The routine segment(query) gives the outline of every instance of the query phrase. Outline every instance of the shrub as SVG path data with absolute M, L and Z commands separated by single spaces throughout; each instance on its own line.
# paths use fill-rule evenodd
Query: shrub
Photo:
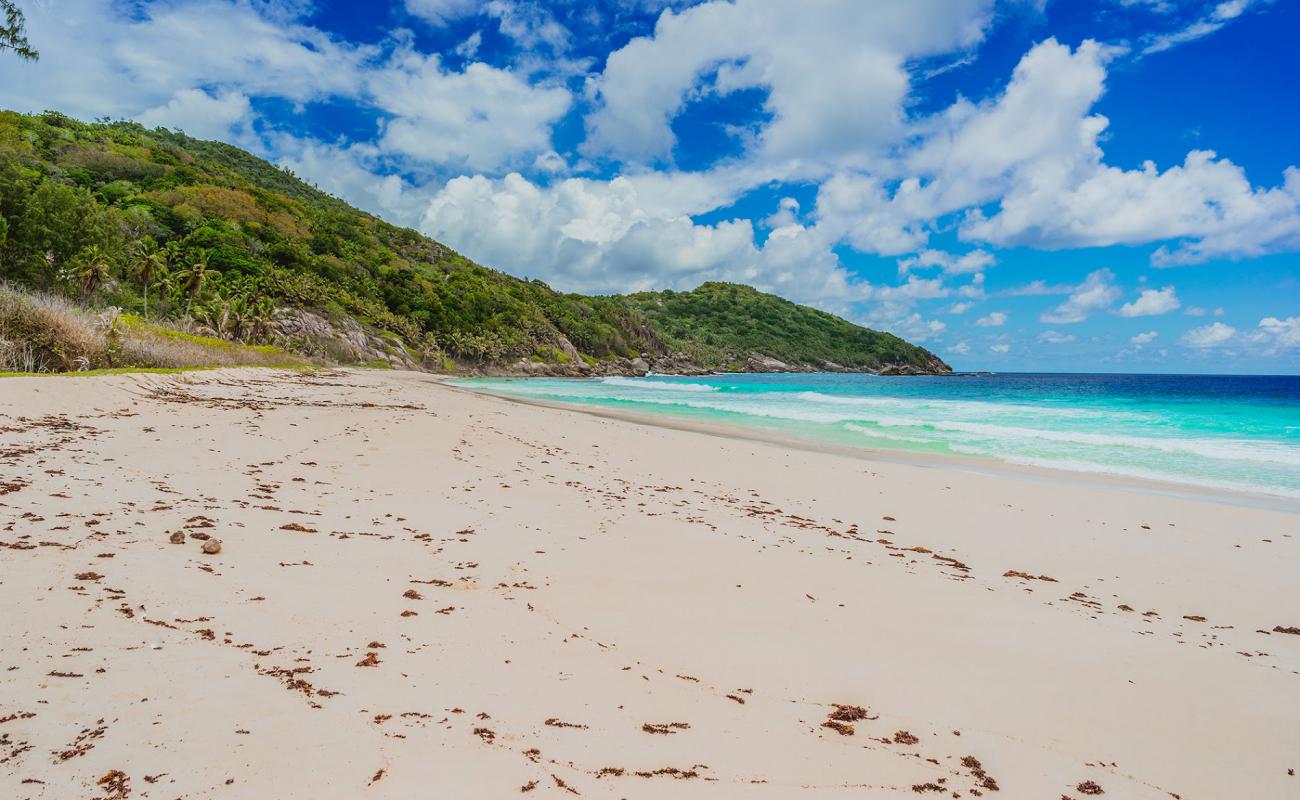
M 61 297 L 42 293 L 30 293 L 8 287 L 0 287 L 0 372 L 57 372 L 85 368 L 104 359 L 106 344 L 104 337 L 96 328 L 96 319 Z
M 296 355 L 272 346 L 248 346 L 153 323 L 112 309 L 96 314 L 78 307 L 62 297 L 0 285 L 0 373 L 45 373 L 128 368 L 156 368 L 171 369 L 234 366 L 304 366 L 308 362 Z

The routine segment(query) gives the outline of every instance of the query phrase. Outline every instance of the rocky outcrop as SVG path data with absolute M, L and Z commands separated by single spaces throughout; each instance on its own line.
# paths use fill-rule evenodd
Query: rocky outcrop
M 772 357 L 759 353 L 751 353 L 746 360 L 746 371 L 750 372 L 765 373 L 788 372 L 793 371 L 791 367 L 785 363 Z
M 548 377 L 642 377 L 649 374 L 694 375 L 713 374 L 711 370 L 701 367 L 684 354 L 666 354 L 660 355 L 645 353 L 632 357 L 620 357 L 589 364 L 580 357 L 572 358 L 564 363 L 542 362 L 530 359 L 520 359 L 507 365 L 485 366 L 472 370 L 476 374 L 491 376 Z
M 884 365 L 878 369 L 869 369 L 848 367 L 828 360 L 821 360 L 815 364 L 788 364 L 770 356 L 759 353 L 752 353 L 746 358 L 744 371 L 770 373 L 796 372 L 800 373 L 809 372 L 867 373 L 885 376 L 943 375 L 952 373 L 950 367 L 936 357 L 932 356 L 921 366 L 909 363 Z
M 875 373 L 881 376 L 910 376 L 936 374 L 916 367 L 910 364 L 904 364 L 900 365 L 892 364 L 883 367 Z
M 650 361 L 651 372 L 662 374 L 691 376 L 712 375 L 714 371 L 702 367 L 683 354 L 669 354 L 653 357 Z
M 290 349 L 342 363 L 383 364 L 396 369 L 419 370 L 440 367 L 440 364 L 431 364 L 418 353 L 411 351 L 401 339 L 393 334 L 372 332 L 350 317 L 333 320 L 315 312 L 299 308 L 281 308 L 276 311 L 272 326 L 275 336 L 284 341 Z
M 952 375 L 952 368 L 943 361 L 929 352 L 925 351 L 926 358 L 923 364 L 919 366 L 911 364 L 893 365 L 886 365 L 876 373 L 882 375 Z

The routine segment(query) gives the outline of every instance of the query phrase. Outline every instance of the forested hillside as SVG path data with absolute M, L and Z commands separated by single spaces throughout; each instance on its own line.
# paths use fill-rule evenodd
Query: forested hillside
M 762 354 L 795 368 L 812 369 L 878 370 L 888 365 L 913 367 L 921 371 L 946 371 L 946 366 L 936 356 L 893 335 L 860 327 L 833 315 L 737 284 L 710 281 L 690 292 L 663 291 L 634 294 L 623 298 L 631 308 L 647 319 L 663 343 L 671 349 L 689 355 L 694 361 L 740 370 L 753 366 L 749 360 L 750 354 Z
M 558 293 L 540 281 L 526 281 L 480 266 L 415 231 L 389 224 L 311 187 L 290 173 L 232 146 L 127 122 L 86 124 L 53 112 L 33 116 L 0 111 L 0 279 L 30 289 L 69 297 L 88 307 L 116 309 L 240 343 L 269 344 L 336 361 L 359 360 L 359 353 L 398 353 L 388 362 L 434 369 L 512 370 L 522 364 L 571 374 L 627 370 L 630 359 L 644 355 L 651 366 L 671 353 L 684 353 L 702 368 L 743 367 L 748 356 L 757 352 L 805 369 L 830 362 L 859 370 L 906 364 L 917 370 L 947 370 L 932 354 L 897 339 L 744 287 L 708 283 L 695 292 L 603 297 Z

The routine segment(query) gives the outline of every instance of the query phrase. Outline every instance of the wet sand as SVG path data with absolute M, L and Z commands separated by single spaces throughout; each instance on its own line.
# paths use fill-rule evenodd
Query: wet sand
M 468 394 L 416 373 L 357 371 L 298 373 L 245 370 L 210 373 L 0 380 L 0 796 L 21 798 L 688 797 L 787 797 L 1228 798 L 1300 796 L 1300 667 L 1300 514 L 1130 489 L 912 464 L 711 435 Z

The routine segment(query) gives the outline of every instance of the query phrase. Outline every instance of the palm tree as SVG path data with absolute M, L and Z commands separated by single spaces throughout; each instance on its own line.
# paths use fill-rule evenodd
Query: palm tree
M 156 290 L 160 301 L 173 295 L 177 289 L 178 276 L 168 265 L 165 259 L 156 266 L 153 279 L 149 285 Z
M 201 303 L 194 307 L 192 314 L 193 321 L 206 327 L 210 334 L 219 338 L 224 338 L 230 314 L 230 304 L 228 300 L 218 295 L 217 297 Z
M 213 303 L 219 314 L 218 321 L 215 327 L 218 337 L 228 339 L 238 339 L 240 330 L 243 324 L 244 306 L 244 298 L 232 288 L 228 287 L 218 293 L 218 297 Z
M 180 263 L 183 259 L 183 251 L 181 245 L 176 241 L 172 241 L 161 247 L 161 252 L 163 260 L 167 267 L 174 270 Z
M 160 265 L 157 278 L 154 283 L 160 301 L 165 298 L 172 299 L 179 287 L 182 276 L 181 272 L 185 257 L 183 250 L 178 242 L 172 240 L 162 247 L 160 253 Z
M 246 287 L 236 285 L 222 285 L 211 299 L 195 307 L 194 318 L 206 325 L 219 338 L 242 341 L 247 340 L 257 323 L 256 318 L 258 300 L 243 292 Z
M 166 270 L 166 254 L 160 249 L 152 238 L 145 238 L 138 243 L 133 253 L 133 272 L 141 281 L 143 289 L 144 307 L 144 314 L 148 316 L 148 299 L 150 286 L 154 284 L 160 271 Z
M 270 298 L 260 295 L 251 297 L 247 304 L 245 321 L 246 325 L 246 331 L 243 337 L 245 341 L 264 341 L 270 337 L 274 320 L 275 304 Z
M 189 315 L 194 299 L 202 293 L 208 282 L 220 277 L 220 272 L 209 268 L 210 253 L 204 249 L 198 257 L 193 259 L 186 269 L 182 281 L 182 286 L 188 297 L 186 309 L 186 314 Z
M 84 300 L 92 293 L 100 288 L 107 280 L 111 273 L 112 265 L 107 256 L 98 245 L 90 245 L 79 254 L 74 274 L 81 284 L 82 295 Z

